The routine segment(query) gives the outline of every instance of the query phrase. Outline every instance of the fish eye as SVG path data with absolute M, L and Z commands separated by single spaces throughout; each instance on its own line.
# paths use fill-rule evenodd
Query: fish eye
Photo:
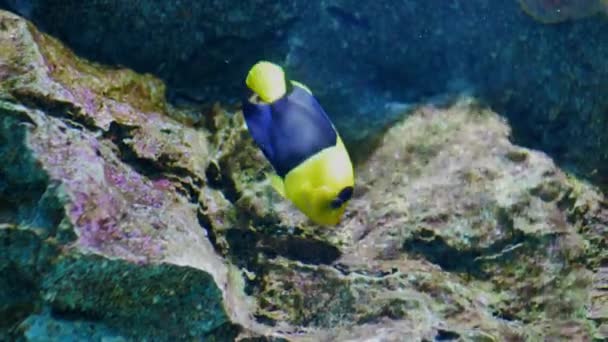
M 353 190 L 354 190 L 352 186 L 348 186 L 348 187 L 343 188 L 339 194 L 338 194 L 337 198 L 340 198 L 342 202 L 346 202 L 346 201 L 350 200 L 353 194 Z
M 342 189 L 338 195 L 331 201 L 330 206 L 331 208 L 336 209 L 340 208 L 344 203 L 351 199 L 353 192 L 353 187 L 349 186 Z
M 339 198 L 334 198 L 330 203 L 330 207 L 333 209 L 337 209 L 341 207 L 343 203 L 341 199 Z

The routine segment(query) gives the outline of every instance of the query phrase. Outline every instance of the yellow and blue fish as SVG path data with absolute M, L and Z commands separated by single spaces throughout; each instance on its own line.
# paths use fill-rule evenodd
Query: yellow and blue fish
M 349 155 L 337 131 L 324 110 L 306 86 L 296 81 L 287 82 L 282 68 L 275 64 L 265 61 L 260 61 L 251 68 L 246 78 L 246 84 L 252 93 L 243 103 L 243 112 L 249 132 L 254 140 L 276 172 L 271 178 L 272 185 L 282 196 L 288 199 L 302 212 L 317 224 L 334 225 L 339 222 L 353 193 L 354 185 L 354 171 Z

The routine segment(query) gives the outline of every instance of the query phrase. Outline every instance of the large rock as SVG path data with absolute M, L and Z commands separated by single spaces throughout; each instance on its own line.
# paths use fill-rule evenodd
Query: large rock
M 0 5 L 21 13 L 74 48 L 78 53 L 105 63 L 126 65 L 138 71 L 154 73 L 166 81 L 173 102 L 185 99 L 203 102 L 238 99 L 242 94 L 242 81 L 247 70 L 256 60 L 264 58 L 283 63 L 293 77 L 309 84 L 335 119 L 348 145 L 357 149 L 395 120 L 402 105 L 447 92 L 473 92 L 481 96 L 500 113 L 511 120 L 519 143 L 546 151 L 563 166 L 602 185 L 607 184 L 608 158 L 604 147 L 608 141 L 606 111 L 608 100 L 603 94 L 608 86 L 608 49 L 602 38 L 608 33 L 608 22 L 603 15 L 592 16 L 604 7 L 602 0 L 542 0 L 396 1 L 310 0 L 273 1 L 259 0 L 253 3 L 240 1 L 125 1 L 107 0 L 54 2 L 34 0 L 0 0 Z M 562 22 L 558 25 L 545 25 L 540 22 Z
M 510 129 L 499 116 L 469 100 L 463 100 L 443 109 L 432 106 L 420 106 L 403 122 L 388 130 L 378 147 L 357 169 L 357 190 L 343 223 L 335 229 L 311 226 L 303 216 L 272 193 L 259 168 L 260 156 L 247 142 L 248 138 L 238 117 L 230 120 L 221 119 L 223 154 L 213 168 L 214 188 L 203 194 L 202 214 L 218 249 L 231 260 L 249 271 L 248 292 L 258 298 L 257 316 L 286 330 L 306 331 L 317 340 L 355 340 L 377 336 L 388 341 L 447 339 L 459 338 L 488 341 L 531 339 L 566 340 L 606 338 L 606 297 L 605 280 L 606 244 L 608 240 L 608 204 L 601 194 L 559 170 L 545 154 L 514 145 L 509 141 Z
M 2 272 L 0 312 L 3 330 L 33 340 L 61 338 L 68 328 L 78 330 L 73 319 L 83 320 L 119 336 L 138 338 L 184 339 L 234 335 L 247 303 L 236 296 L 240 291 L 232 279 L 230 267 L 215 252 L 197 218 L 197 189 L 203 185 L 209 154 L 205 133 L 182 125 L 165 115 L 163 84 L 149 76 L 141 76 L 127 70 L 112 70 L 88 63 L 76 57 L 55 40 L 40 33 L 19 18 L 2 11 L 0 17 L 0 182 L 0 236 L 5 245 L 0 252 L 0 268 Z M 38 315 L 19 323 L 25 316 L 42 310 L 50 313 L 52 319 L 45 323 Z
M 338 341 L 380 338 L 387 341 L 464 339 L 486 341 L 533 339 L 560 340 L 608 339 L 608 297 L 606 282 L 608 203 L 596 189 L 562 172 L 545 154 L 511 144 L 509 126 L 494 112 L 467 98 L 443 106 L 423 105 L 414 107 L 371 147 L 350 150 L 363 158 L 356 168 L 358 189 L 341 225 L 331 228 L 315 226 L 273 191 L 263 175 L 270 168 L 253 144 L 240 116 L 217 106 L 197 120 L 196 110 L 177 110 L 164 102 L 164 85 L 154 77 L 89 63 L 18 17 L 0 11 L 0 242 L 0 272 L 9 276 L 0 278 L 0 339 L 48 340 L 94 338 L 101 340 L 248 340 Z

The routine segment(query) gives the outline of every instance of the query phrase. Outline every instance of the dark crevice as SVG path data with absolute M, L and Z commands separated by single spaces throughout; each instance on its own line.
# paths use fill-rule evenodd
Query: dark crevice
M 176 187 L 176 191 L 186 198 L 187 198 L 189 202 L 194 204 L 198 203 L 198 195 L 200 190 L 194 186 L 193 186 L 189 183 L 180 181 L 179 184 L 181 185 L 180 187 Z
M 450 341 L 457 340 L 460 338 L 460 334 L 456 333 L 456 332 L 440 329 L 438 329 L 438 331 L 434 339 L 436 341 Z
M 257 246 L 259 239 L 256 233 L 250 230 L 238 229 L 230 229 L 225 233 L 225 237 L 230 247 L 230 255 L 231 261 L 241 268 L 246 268 L 250 270 L 254 270 L 258 268 Z
M 508 233 L 506 237 L 497 241 L 486 247 L 476 247 L 465 249 L 460 249 L 449 244 L 440 236 L 429 230 L 423 230 L 404 242 L 403 247 L 405 251 L 413 254 L 420 255 L 431 262 L 438 265 L 444 270 L 452 272 L 466 273 L 476 278 L 485 279 L 489 276 L 483 269 L 485 263 L 484 256 L 494 256 L 504 252 L 508 247 L 520 244 L 525 244 L 527 250 L 534 249 L 543 244 L 548 243 L 550 239 L 554 239 L 556 235 L 550 235 L 543 237 L 532 236 L 513 228 L 513 223 L 511 218 L 504 209 L 500 209 L 496 214 L 500 226 L 504 227 Z M 520 253 L 516 249 L 502 254 L 499 259 L 512 258 L 515 253 Z M 494 258 L 493 262 L 498 261 Z
M 224 236 L 230 247 L 226 257 L 235 265 L 241 269 L 245 269 L 259 276 L 253 279 L 243 277 L 245 283 L 244 292 L 248 295 L 254 295 L 261 286 L 260 282 L 263 275 L 267 273 L 264 263 L 256 249 L 258 239 L 253 231 L 240 229 L 231 229 L 226 232 Z
M 17 214 L 19 208 L 17 203 L 7 201 L 7 199 L 0 195 L 0 224 L 5 223 L 17 223 L 19 220 Z M 1 171 L 0 173 L 0 177 L 2 177 Z
M 219 165 L 213 162 L 210 163 L 205 172 L 207 180 L 207 184 L 212 188 L 221 191 L 226 199 L 232 203 L 235 204 L 241 196 L 240 192 L 237 189 L 235 184 L 227 170 L 228 170 L 227 166 L 221 161 Z
M 337 270 L 339 272 L 344 276 L 347 276 L 351 274 L 352 272 L 349 266 L 341 263 L 335 263 L 334 265 L 333 263 L 333 268 Z
M 200 206 L 197 212 L 197 217 L 199 224 L 206 232 L 207 237 L 211 243 L 215 250 L 218 254 L 222 255 L 224 254 L 221 248 L 217 244 L 217 236 L 213 227 L 211 221 L 208 216 L 205 215 L 204 211 L 206 208 Z M 205 204 L 201 204 L 201 206 L 203 205 Z
M 0 268 L 0 272 L 5 275 L 11 275 L 7 277 L 5 276 L 0 281 L 0 288 L 4 293 L 0 294 L 0 299 L 2 302 L 0 305 L 0 317 L 4 317 L 0 322 L 0 330 L 9 328 L 12 326 L 17 326 L 22 320 L 33 312 L 39 304 L 40 299 L 39 294 L 40 290 L 38 284 L 40 275 L 16 263 L 9 262 L 7 266 Z M 11 247 L 9 245 L 2 248 Z M 11 239 L 5 236 L 7 240 Z
M 257 322 L 263 324 L 273 327 L 276 326 L 277 322 L 276 320 L 269 317 L 265 315 L 261 314 L 254 314 L 254 317 Z
M 206 176 L 207 180 L 209 186 L 216 189 L 221 189 L 222 187 L 222 176 L 219 167 L 216 163 L 212 162 L 207 168 L 205 174 L 206 172 Z
M 101 314 L 94 312 L 79 310 L 72 308 L 53 306 L 51 309 L 51 317 L 56 319 L 72 321 L 79 320 L 84 320 L 96 322 L 99 322 L 103 320 L 103 318 Z
M 518 319 L 516 316 L 516 314 L 509 312 L 503 309 L 499 310 L 497 310 L 492 313 L 495 317 L 502 319 L 506 321 L 512 322 L 513 321 L 517 321 Z
M 39 95 L 17 90 L 13 94 L 20 103 L 25 106 L 43 111 L 47 115 L 60 119 L 71 127 L 78 129 L 82 129 L 83 127 L 91 131 L 99 131 L 99 127 L 97 127 L 95 121 L 90 117 L 86 115 L 82 115 L 82 109 L 69 102 L 61 102 L 56 100 L 42 99 Z
M 60 191 L 61 183 L 57 181 L 51 181 L 43 194 L 37 203 L 31 219 L 27 222 L 38 231 L 44 230 L 44 236 L 53 236 L 60 239 L 58 241 L 67 242 L 63 238 L 68 238 L 70 240 L 68 236 L 60 236 L 64 234 L 58 234 L 58 228 L 65 215 L 65 203 L 60 198 Z
M 230 249 L 224 252 L 229 260 L 238 267 L 258 275 L 255 279 L 244 278 L 246 282 L 244 291 L 249 295 L 253 295 L 263 286 L 259 283 L 267 271 L 268 263 L 265 258 L 273 259 L 280 256 L 291 260 L 295 260 L 310 264 L 330 264 L 340 257 L 340 251 L 335 247 L 323 241 L 295 237 L 287 233 L 283 236 L 272 236 L 268 234 L 276 234 L 278 230 L 273 230 L 273 233 L 267 233 L 245 229 L 234 228 L 227 230 L 224 235 Z M 202 225 L 206 226 L 207 222 L 203 219 Z
M 478 249 L 460 250 L 447 244 L 445 240 L 439 236 L 434 236 L 431 240 L 416 236 L 405 241 L 403 247 L 406 252 L 422 256 L 431 262 L 438 265 L 443 269 L 447 271 L 464 272 L 483 278 L 484 275 L 475 260 L 483 254 Z
M 574 208 L 576 202 L 576 198 L 573 194 L 574 190 L 572 189 L 567 189 L 562 195 L 560 199 L 556 202 L 558 209 L 562 212 L 567 213 L 567 221 L 570 223 L 575 223 L 581 219 L 581 213 L 570 209 Z
M 56 181 L 51 181 L 39 161 L 30 149 L 27 143 L 28 129 L 22 124 L 27 116 L 9 112 L 0 121 L 0 223 L 20 224 L 26 226 L 31 230 L 37 232 L 41 238 L 56 237 L 57 233 L 57 228 L 65 216 L 64 202 L 59 194 L 60 183 Z M 61 238 L 59 242 L 65 242 Z
M 198 177 L 191 172 L 187 169 L 179 166 L 169 165 L 171 162 L 169 155 L 161 155 L 157 160 L 158 162 L 157 167 L 164 171 L 166 173 L 182 178 L 192 178 L 192 186 L 196 188 L 200 189 L 204 184 L 203 180 Z M 198 190 L 196 194 L 198 197 Z
M 19 335 L 19 327 L 23 320 L 28 316 L 39 311 L 44 301 L 41 295 L 41 281 L 52 268 L 52 260 L 58 255 L 60 247 L 47 239 L 46 240 L 33 230 L 20 228 L 22 229 L 0 229 L 0 274 L 4 275 L 0 279 L 0 317 L 4 317 L 0 322 L 0 330 L 4 330 L 12 334 Z
M 111 141 L 119 148 L 120 154 L 120 159 L 131 166 L 139 173 L 150 179 L 156 179 L 161 178 L 164 170 L 157 165 L 154 161 L 137 156 L 130 146 L 125 143 L 124 139 L 131 136 L 131 131 L 136 128 L 117 124 L 116 122 L 112 122 L 108 130 L 103 137 Z
M 261 250 L 269 256 L 279 255 L 288 259 L 301 261 L 302 263 L 317 265 L 322 264 L 329 265 L 339 258 L 341 254 L 338 248 L 323 241 L 303 238 L 295 236 L 286 236 L 276 237 L 266 237 L 260 240 L 260 244 Z
M 119 148 L 121 160 L 131 166 L 139 173 L 150 179 L 154 180 L 162 177 L 166 174 L 171 174 L 177 176 L 177 178 L 189 178 L 193 180 L 193 184 L 186 182 L 180 182 L 181 186 L 176 189 L 193 203 L 198 202 L 198 195 L 200 187 L 202 187 L 203 181 L 184 168 L 172 166 L 167 166 L 170 161 L 168 156 L 163 155 L 156 161 L 137 156 L 133 149 L 122 140 L 131 136 L 131 131 L 137 128 L 133 126 L 120 125 L 115 122 L 112 122 L 107 132 L 103 132 L 103 138 L 110 140 Z M 52 100 L 46 100 L 34 94 L 26 92 L 17 92 L 13 95 L 24 105 L 42 110 L 48 115 L 60 119 L 69 126 L 76 129 L 86 129 L 90 131 L 99 131 L 100 129 L 92 118 L 86 115 L 82 115 L 82 109 L 71 103 Z
M 304 238 L 287 234 L 280 236 L 266 234 L 249 230 L 245 231 L 240 229 L 231 229 L 226 232 L 226 237 L 235 256 L 241 262 L 245 261 L 244 266 L 249 266 L 246 261 L 255 259 L 258 252 L 264 253 L 267 257 L 272 258 L 279 256 L 309 264 L 317 265 L 322 264 L 329 265 L 339 258 L 341 254 L 338 248 L 324 241 Z
M 167 156 L 162 155 L 156 160 L 139 157 L 131 147 L 123 141 L 126 138 L 130 138 L 135 127 L 117 124 L 116 122 L 112 122 L 107 132 L 103 133 L 103 138 L 107 139 L 116 145 L 119 150 L 119 157 L 121 161 L 127 164 L 140 174 L 152 180 L 163 178 L 172 175 L 176 177 L 169 177 L 178 181 L 180 185 L 175 189 L 184 196 L 192 203 L 197 203 L 200 189 L 203 185 L 203 181 L 184 168 L 172 166 L 166 166 L 170 161 Z M 192 179 L 192 183 L 183 181 L 180 179 Z
M 226 341 L 236 341 L 239 334 L 243 330 L 241 326 L 231 323 L 226 323 L 206 334 L 203 340 Z

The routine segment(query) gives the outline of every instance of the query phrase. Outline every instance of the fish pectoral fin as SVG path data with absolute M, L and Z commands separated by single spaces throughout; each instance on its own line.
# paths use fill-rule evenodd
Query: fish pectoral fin
M 276 174 L 267 174 L 268 179 L 269 178 L 271 185 L 282 197 L 286 197 L 284 186 L 284 183 L 281 177 L 280 177 Z

